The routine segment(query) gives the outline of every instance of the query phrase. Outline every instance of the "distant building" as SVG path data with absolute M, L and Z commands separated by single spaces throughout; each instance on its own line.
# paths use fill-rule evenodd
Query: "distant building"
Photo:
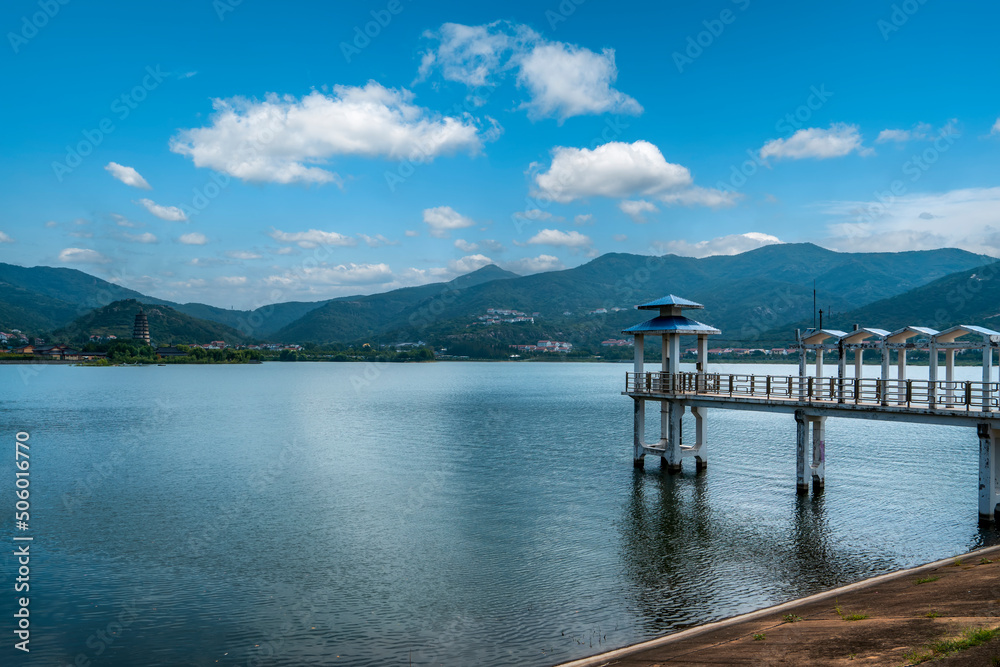
M 156 354 L 158 358 L 187 356 L 186 353 L 173 346 L 161 346 L 156 349 Z
M 139 312 L 136 316 L 133 329 L 133 340 L 141 341 L 148 345 L 150 344 L 149 326 L 147 317 L 141 308 Z

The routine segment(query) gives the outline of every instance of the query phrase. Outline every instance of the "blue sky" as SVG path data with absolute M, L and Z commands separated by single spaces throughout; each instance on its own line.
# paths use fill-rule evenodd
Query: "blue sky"
M 745 251 L 766 243 L 809 241 L 842 251 L 891 251 L 955 246 L 1000 257 L 1000 93 L 995 33 L 1000 7 L 990 2 L 945 3 L 938 1 L 803 3 L 727 0 L 693 3 L 614 3 L 597 0 L 485 3 L 402 0 L 346 3 L 209 0 L 152 6 L 142 3 L 39 0 L 5 2 L 0 11 L 3 90 L 0 177 L 0 262 L 74 267 L 161 298 L 243 307 L 290 299 L 313 300 L 448 279 L 492 262 L 522 274 L 573 266 L 607 252 L 703 255 Z

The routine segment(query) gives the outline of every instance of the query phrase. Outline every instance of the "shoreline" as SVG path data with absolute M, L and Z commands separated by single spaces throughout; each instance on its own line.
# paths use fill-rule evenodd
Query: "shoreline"
M 592 656 L 558 664 L 553 667 L 595 667 L 617 665 L 628 667 L 692 664 L 767 664 L 773 662 L 801 665 L 863 664 L 872 665 L 916 664 L 929 659 L 930 646 L 946 637 L 960 636 L 964 629 L 1000 626 L 1000 544 L 921 565 L 891 572 L 719 621 L 707 623 Z M 982 652 L 986 664 L 1000 653 L 1000 638 L 951 656 L 963 662 Z M 865 618 L 850 618 L 851 612 L 856 612 Z

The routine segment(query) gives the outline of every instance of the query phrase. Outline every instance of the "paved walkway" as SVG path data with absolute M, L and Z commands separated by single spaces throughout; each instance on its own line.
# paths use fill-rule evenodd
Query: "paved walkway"
M 689 665 L 888 665 L 897 666 L 913 664 L 912 652 L 927 653 L 932 642 L 959 636 L 965 628 L 1000 627 L 1000 547 L 991 547 L 950 559 L 878 577 L 727 620 L 698 627 L 586 659 L 565 663 L 562 667 L 596 667 L 600 666 L 647 667 Z M 1000 638 L 986 644 L 962 651 L 932 665 L 1000 665 Z M 851 615 L 868 616 L 857 620 L 844 620 Z M 786 617 L 801 619 L 787 622 Z

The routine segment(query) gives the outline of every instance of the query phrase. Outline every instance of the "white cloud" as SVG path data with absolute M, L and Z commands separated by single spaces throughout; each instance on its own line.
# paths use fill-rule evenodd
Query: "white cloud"
M 504 263 L 503 268 L 510 271 L 523 275 L 563 269 L 565 266 L 558 257 L 552 255 L 542 254 L 536 257 L 531 257 L 514 260 Z
M 920 250 L 951 247 L 1000 257 L 1000 187 L 959 189 L 941 193 L 914 193 L 901 196 L 892 201 L 835 201 L 828 204 L 824 211 L 834 219 L 828 227 L 829 237 L 821 241 L 823 245 L 839 251 L 858 252 Z
M 123 232 L 122 237 L 131 242 L 146 244 L 153 244 L 158 243 L 158 239 L 154 234 L 147 232 L 139 234 L 132 234 L 127 232 Z
M 72 237 L 79 238 L 93 238 L 93 233 L 89 231 L 74 231 L 67 234 Z
M 624 200 L 618 203 L 619 209 L 631 218 L 634 222 L 642 224 L 646 222 L 645 214 L 658 212 L 659 210 L 655 205 L 650 202 L 643 200 Z
M 448 269 L 452 272 L 458 274 L 467 274 L 488 265 L 493 264 L 493 260 L 485 255 L 479 254 L 475 254 L 466 256 L 458 260 L 453 260 L 448 262 Z
M 220 276 L 215 279 L 215 282 L 224 286 L 239 286 L 247 284 L 247 278 L 243 276 Z
M 520 39 L 516 34 L 518 29 L 498 21 L 487 25 L 469 26 L 452 23 L 444 23 L 437 32 L 425 32 L 424 36 L 438 41 L 437 48 L 423 55 L 418 74 L 418 81 L 426 79 L 435 68 L 440 69 L 443 79 L 459 82 L 473 88 L 494 84 L 493 75 L 508 66 L 502 64 L 502 60 L 511 48 L 519 48 L 519 42 L 532 37 L 534 33 L 521 26 Z M 513 34 L 504 32 L 504 28 Z
M 618 76 L 613 49 L 605 49 L 599 53 L 577 45 L 545 39 L 525 25 L 499 21 L 474 27 L 446 22 L 436 33 L 427 32 L 424 36 L 438 41 L 436 46 L 422 57 L 417 81 L 425 79 L 437 68 L 446 80 L 457 81 L 475 90 L 472 100 L 481 105 L 493 86 L 509 71 L 517 70 L 517 84 L 529 93 L 530 98 L 519 106 L 533 118 L 554 117 L 562 121 L 569 117 L 588 114 L 617 113 L 640 114 L 643 108 L 636 100 L 612 87 Z
M 695 186 L 684 190 L 667 193 L 658 196 L 659 200 L 666 204 L 674 204 L 688 206 L 704 206 L 712 208 L 717 208 L 733 206 L 739 200 L 743 198 L 742 193 L 711 188 L 706 188 Z
M 527 244 L 536 245 L 543 245 L 560 246 L 577 249 L 588 247 L 593 243 L 589 237 L 575 230 L 569 232 L 553 229 L 543 229 L 527 241 Z
M 299 254 L 300 251 L 295 248 L 289 246 L 285 246 L 272 251 L 274 254 L 281 255 L 290 255 Z
M 991 129 L 991 135 L 1000 135 L 1000 118 L 998 118 L 996 122 L 994 124 Z
M 392 246 L 399 245 L 400 241 L 393 241 L 381 234 L 377 234 L 373 237 L 363 233 L 359 233 L 358 235 L 369 247 L 374 248 L 385 246 Z
M 51 220 L 47 222 L 43 225 L 47 228 L 54 228 L 58 226 L 58 224 L 56 221 Z
M 230 250 L 225 253 L 227 257 L 238 260 L 250 260 L 261 259 L 263 255 L 249 251 L 244 251 Z
M 171 140 L 171 151 L 191 157 L 196 166 L 215 169 L 246 181 L 284 183 L 341 183 L 341 176 L 317 166 L 335 155 L 351 155 L 399 160 L 417 158 L 428 161 L 439 155 L 463 151 L 476 154 L 483 144 L 477 126 L 470 116 L 441 117 L 411 103 L 414 95 L 405 89 L 390 89 L 370 80 L 364 87 L 335 86 L 332 96 L 315 91 L 301 98 L 268 94 L 263 102 L 239 97 L 215 100 L 211 126 L 184 130 Z
M 178 239 L 179 242 L 186 245 L 204 245 L 208 243 L 207 238 L 204 234 L 197 232 L 192 232 L 181 235 Z
M 642 106 L 633 98 L 613 88 L 618 75 L 613 49 L 605 49 L 599 54 L 588 49 L 560 42 L 539 44 L 519 58 L 518 83 L 528 89 L 533 97 L 522 105 L 533 118 L 555 117 L 561 121 L 573 116 L 609 113 L 642 114 Z
M 628 239 L 627 235 L 623 234 L 616 234 L 613 236 L 613 240 L 617 242 L 623 242 L 628 240 Z
M 432 237 L 441 238 L 448 238 L 451 230 L 459 229 L 474 226 L 475 222 L 472 219 L 460 214 L 449 206 L 441 206 L 423 210 L 423 221 L 429 226 L 429 233 Z
M 130 220 L 124 216 L 120 215 L 121 214 L 112 213 L 111 216 L 116 222 L 117 225 L 121 227 L 132 228 L 142 227 L 145 225 Z M 54 222 L 52 226 L 56 226 Z
M 912 137 L 911 131 L 898 129 L 886 129 L 881 131 L 875 141 L 875 143 L 881 144 L 891 141 L 902 143 L 909 141 Z
M 658 148 L 649 142 L 640 140 L 633 143 L 611 142 L 592 149 L 560 147 L 554 148 L 552 161 L 549 170 L 535 175 L 535 196 L 545 196 L 562 203 L 593 196 L 624 198 L 639 195 L 652 195 L 689 186 L 693 183 L 689 170 L 681 165 L 668 163 Z
M 65 248 L 59 254 L 58 259 L 63 262 L 70 263 L 103 264 L 109 263 L 111 260 L 95 250 L 76 248 Z
M 105 166 L 105 170 L 109 172 L 114 178 L 125 184 L 136 188 L 148 190 L 152 189 L 146 180 L 132 167 L 119 164 L 115 162 L 110 162 Z
M 652 245 L 665 254 L 673 254 L 698 258 L 719 255 L 734 255 L 768 245 L 783 243 L 777 237 L 759 232 L 748 232 L 750 233 L 728 235 L 709 240 L 692 243 L 682 240 L 664 242 L 656 241 Z
M 593 214 L 579 214 L 574 217 L 574 224 L 577 226 L 582 226 L 590 224 L 593 224 Z
M 405 230 L 405 236 L 408 237 L 417 237 L 419 236 L 419 232 L 415 230 Z
M 7 234 L 0 230 L 0 243 L 14 243 L 14 239 Z
M 769 141 L 760 149 L 760 157 L 765 160 L 770 157 L 794 159 L 814 158 L 823 159 L 845 156 L 852 152 L 857 152 L 863 155 L 870 153 L 870 149 L 863 148 L 861 135 L 857 126 L 843 123 L 833 123 L 828 129 L 818 128 L 808 128 L 800 129 L 787 139 L 777 139 Z
M 169 221 L 186 221 L 188 216 L 178 207 L 160 205 L 149 199 L 144 198 L 132 203 L 139 203 L 155 216 L 161 219 Z
M 470 253 L 474 252 L 479 249 L 479 245 L 473 242 L 468 242 L 463 239 L 458 239 L 454 242 L 454 246 L 458 249 L 464 252 Z
M 565 219 L 560 216 L 556 216 L 549 212 L 540 210 L 541 209 L 529 209 L 522 212 L 514 212 L 513 217 L 520 219 L 535 221 L 545 221 L 550 220 L 561 221 Z
M 288 233 L 273 228 L 269 235 L 275 240 L 282 243 L 293 243 L 302 248 L 315 248 L 322 245 L 345 246 L 356 246 L 357 240 L 335 232 L 329 232 L 313 229 L 303 232 Z
M 371 264 L 360 264 L 351 263 L 336 265 L 323 264 L 313 267 L 303 267 L 296 271 L 272 276 L 265 279 L 265 283 L 288 287 L 324 286 L 359 285 L 380 284 L 390 281 L 394 277 L 390 267 L 385 263 Z

